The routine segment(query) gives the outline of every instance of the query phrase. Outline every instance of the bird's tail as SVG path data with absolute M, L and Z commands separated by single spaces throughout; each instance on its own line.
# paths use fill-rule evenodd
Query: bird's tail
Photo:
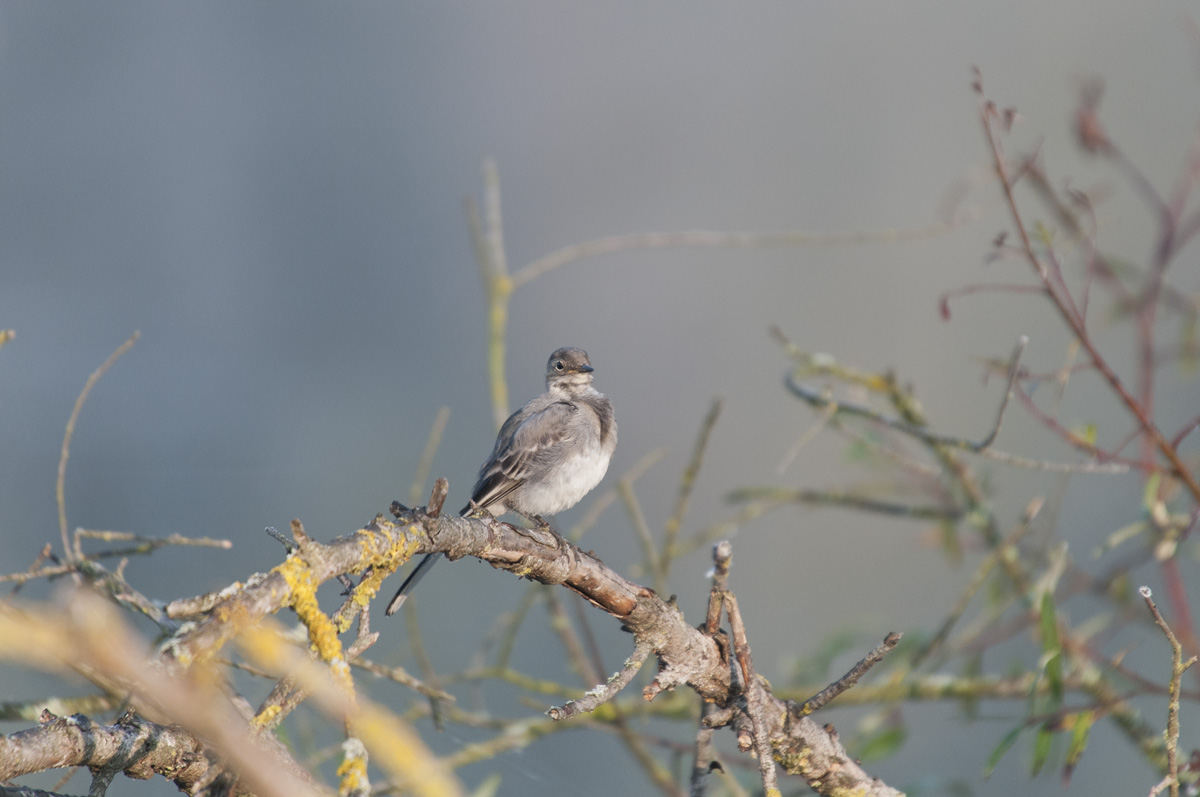
M 385 615 L 390 616 L 402 607 L 410 592 L 439 559 L 443 557 L 442 553 L 426 554 L 401 585 L 385 610 Z M 469 503 L 460 511 L 459 516 L 468 516 L 475 508 L 474 503 Z
M 389 616 L 399 610 L 407 598 L 409 593 L 432 567 L 439 560 L 445 555 L 441 553 L 426 554 L 404 581 L 386 608 L 385 614 Z

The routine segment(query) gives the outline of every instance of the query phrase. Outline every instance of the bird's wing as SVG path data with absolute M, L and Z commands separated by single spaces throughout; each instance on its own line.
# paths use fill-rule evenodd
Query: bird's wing
M 553 402 L 540 409 L 528 405 L 509 419 L 502 428 L 492 455 L 482 469 L 471 500 L 483 508 L 500 501 L 525 482 L 552 450 L 570 439 L 574 433 L 570 421 L 577 409 L 569 402 Z
M 480 478 L 471 500 L 474 505 L 482 509 L 487 509 L 501 502 L 523 483 L 509 479 L 501 472 L 497 470 L 491 470 Z M 468 504 L 461 513 L 465 515 L 472 511 L 472 504 Z

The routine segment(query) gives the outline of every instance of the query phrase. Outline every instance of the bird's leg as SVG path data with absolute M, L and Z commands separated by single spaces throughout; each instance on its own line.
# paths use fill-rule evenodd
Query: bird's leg
M 490 518 L 495 519 L 495 515 L 488 509 L 479 505 L 473 499 L 469 501 L 470 512 L 466 515 L 484 518 Z
M 536 514 L 530 514 L 509 506 L 508 510 L 519 515 L 530 525 L 526 527 L 519 527 L 509 524 L 516 533 L 529 538 L 544 546 L 551 547 L 558 546 L 561 538 L 545 520 Z
M 527 521 L 536 525 L 539 530 L 551 530 L 549 525 L 541 516 L 534 514 L 529 514 L 514 508 L 510 508 L 511 511 L 515 512 L 521 516 Z

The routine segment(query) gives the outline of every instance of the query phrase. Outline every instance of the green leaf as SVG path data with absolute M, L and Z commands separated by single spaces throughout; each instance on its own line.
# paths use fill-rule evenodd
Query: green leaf
M 1093 423 L 1088 423 L 1083 427 L 1082 439 L 1090 446 L 1094 448 L 1096 445 L 1098 438 L 1098 426 Z
M 863 737 L 860 741 L 857 758 L 863 761 L 872 761 L 885 758 L 896 753 L 906 740 L 907 732 L 903 727 L 896 726 L 886 728 L 877 733 Z
M 1180 332 L 1180 343 L 1179 347 L 1181 354 L 1179 365 L 1180 373 L 1186 378 L 1194 378 L 1200 364 L 1196 356 L 1197 348 L 1196 344 L 1200 329 L 1195 314 L 1182 325 Z
M 1145 520 L 1137 520 L 1111 533 L 1101 545 L 1094 550 L 1094 555 L 1098 558 L 1127 541 L 1148 530 L 1149 526 Z
M 1161 478 L 1161 473 L 1155 472 L 1147 478 L 1143 492 L 1142 501 L 1143 509 L 1148 513 L 1152 511 L 1155 504 L 1159 501 L 1158 494 Z
M 960 675 L 965 679 L 975 678 L 981 675 L 983 671 L 982 658 L 981 654 L 977 653 L 965 659 Z M 960 709 L 966 719 L 976 719 L 978 714 L 979 698 L 965 693 L 960 702 Z
M 867 462 L 873 459 L 878 454 L 875 450 L 867 441 L 856 439 L 851 441 L 846 450 L 845 455 L 846 462 L 857 463 Z
M 1057 615 L 1053 595 L 1048 591 L 1042 595 L 1040 618 L 1040 629 L 1043 653 L 1044 673 L 1049 685 L 1052 703 L 1051 710 L 1057 708 L 1061 703 L 1064 691 L 1061 649 L 1057 625 Z
M 1044 726 L 1038 730 L 1034 745 L 1031 773 L 1034 776 L 1038 775 L 1044 766 L 1049 757 L 1054 736 L 1053 732 L 1048 727 Z
M 1034 223 L 1034 230 L 1035 237 L 1048 247 L 1053 246 L 1055 234 L 1054 230 L 1039 220 Z
M 1096 719 L 1096 712 L 1086 711 L 1076 715 L 1071 723 L 1071 738 L 1067 752 L 1063 775 L 1064 779 L 1064 786 L 1069 781 L 1076 766 L 1087 746 L 1090 730 Z
M 939 521 L 938 525 L 941 532 L 942 551 L 952 562 L 957 563 L 962 560 L 962 548 L 956 523 L 948 520 Z
M 985 778 L 990 777 L 1001 759 L 1015 743 L 1019 737 L 1021 733 L 1025 730 L 1025 726 L 1019 725 L 1006 734 L 1001 741 L 989 756 L 983 774 Z
M 499 773 L 493 773 L 483 780 L 475 791 L 471 793 L 471 797 L 493 797 L 498 791 L 501 784 L 502 778 Z
M 1108 590 L 1108 595 L 1110 599 L 1120 607 L 1128 606 L 1134 595 L 1134 591 L 1132 586 L 1132 582 L 1128 573 L 1123 573 L 1113 579 Z M 1200 553 L 1200 548 L 1196 550 Z

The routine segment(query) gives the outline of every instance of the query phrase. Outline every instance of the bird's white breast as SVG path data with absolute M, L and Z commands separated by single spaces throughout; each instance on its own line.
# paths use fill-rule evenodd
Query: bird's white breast
M 508 503 L 523 512 L 540 516 L 556 514 L 575 505 L 604 478 L 611 458 L 611 451 L 605 453 L 599 445 L 591 445 L 567 458 L 552 474 L 546 474 L 546 479 L 526 482 L 519 494 L 511 497 Z

